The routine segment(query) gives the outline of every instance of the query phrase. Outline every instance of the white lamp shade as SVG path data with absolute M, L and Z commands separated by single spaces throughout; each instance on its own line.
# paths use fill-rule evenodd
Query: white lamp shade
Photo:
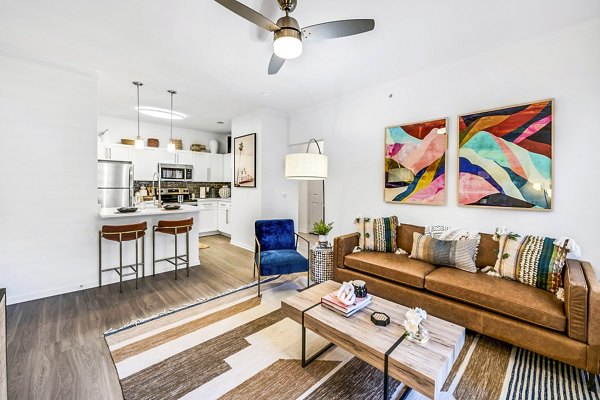
M 323 180 L 327 179 L 328 171 L 328 160 L 326 155 L 313 153 L 296 153 L 286 155 L 285 160 L 285 179 L 304 180 Z

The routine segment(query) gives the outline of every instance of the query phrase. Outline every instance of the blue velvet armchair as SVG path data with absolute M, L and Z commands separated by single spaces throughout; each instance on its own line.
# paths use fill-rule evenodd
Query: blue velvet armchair
M 308 245 L 309 241 L 301 237 L 294 231 L 294 222 L 290 219 L 277 219 L 273 220 L 257 220 L 255 223 L 255 262 L 254 277 L 258 271 L 258 295 L 260 298 L 260 286 L 261 276 L 280 275 L 309 271 L 309 263 L 307 259 L 300 254 L 297 250 L 298 239 L 305 240 Z M 310 279 L 308 283 L 310 286 Z

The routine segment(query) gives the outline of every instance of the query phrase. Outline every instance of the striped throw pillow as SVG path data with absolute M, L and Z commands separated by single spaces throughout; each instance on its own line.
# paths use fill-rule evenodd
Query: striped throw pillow
M 562 275 L 568 251 L 565 247 L 559 247 L 554 244 L 555 239 L 545 237 L 528 235 L 524 236 L 512 233 L 499 236 L 499 253 L 494 269 L 502 277 L 520 282 L 530 286 L 540 288 L 555 293 L 564 285 Z
M 478 271 L 474 260 L 478 245 L 478 239 L 446 240 L 439 240 L 426 235 L 415 232 L 413 235 L 413 245 L 410 257 L 438 265 L 454 267 L 468 272 L 475 273 Z
M 359 246 L 361 250 L 366 251 L 389 252 L 396 252 L 397 248 L 397 242 L 396 238 L 397 232 L 398 220 L 395 216 L 380 218 L 356 218 L 355 224 L 359 233 Z

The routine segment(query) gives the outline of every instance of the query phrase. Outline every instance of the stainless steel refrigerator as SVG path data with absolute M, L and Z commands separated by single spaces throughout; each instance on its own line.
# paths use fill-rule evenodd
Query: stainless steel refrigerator
M 102 208 L 132 206 L 133 202 L 133 179 L 133 166 L 131 162 L 120 161 L 98 160 L 98 201 Z

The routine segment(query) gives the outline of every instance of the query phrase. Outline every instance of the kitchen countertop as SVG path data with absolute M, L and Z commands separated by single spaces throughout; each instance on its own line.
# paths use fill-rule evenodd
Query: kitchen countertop
M 179 214 L 191 213 L 195 213 L 199 212 L 199 208 L 195 206 L 183 205 L 180 209 L 168 211 L 161 208 L 156 207 L 147 205 L 144 209 L 140 209 L 133 213 L 118 213 L 116 208 L 102 208 L 97 216 L 102 219 L 111 218 L 134 218 L 154 216 L 168 215 Z
M 197 199 L 199 202 L 206 201 L 221 201 L 230 202 L 231 200 L 231 198 L 199 198 Z

